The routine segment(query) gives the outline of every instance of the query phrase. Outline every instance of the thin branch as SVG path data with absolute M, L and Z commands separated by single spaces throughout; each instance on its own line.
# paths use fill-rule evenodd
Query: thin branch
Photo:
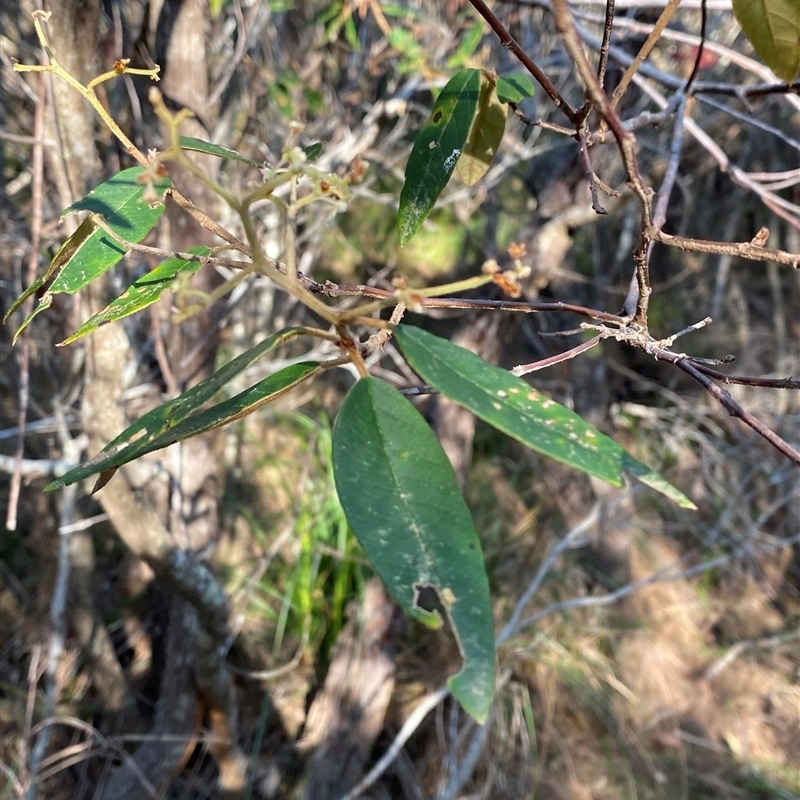
M 31 285 L 37 277 L 42 226 L 43 176 L 43 150 L 44 116 L 46 97 L 46 74 L 40 74 L 34 118 L 34 130 L 31 163 L 32 186 L 30 248 L 26 275 L 27 285 Z M 14 456 L 15 464 L 12 474 L 9 489 L 6 520 L 6 530 L 13 531 L 17 527 L 17 510 L 21 487 L 25 431 L 29 399 L 30 334 L 26 331 L 23 335 L 20 351 L 17 420 L 18 437 Z M 31 312 L 34 300 L 31 295 L 23 304 L 23 314 L 26 319 Z
M 599 215 L 607 215 L 607 211 L 599 202 L 597 187 L 598 181 L 593 169 L 588 150 L 586 125 L 584 123 L 579 131 L 580 151 L 588 178 L 593 210 Z
M 784 251 L 761 247 L 748 242 L 734 243 L 727 243 L 715 241 L 696 239 L 668 234 L 652 226 L 648 230 L 648 234 L 655 240 L 683 250 L 734 256 L 756 261 L 774 262 L 795 268 L 800 268 L 800 254 L 794 254 Z
M 792 378 L 764 378 L 755 376 L 731 375 L 712 368 L 702 363 L 698 363 L 698 359 L 690 358 L 689 360 L 696 369 L 711 378 L 722 381 L 727 384 L 747 385 L 757 387 L 781 389 L 796 389 L 800 390 L 800 380 Z
M 681 1 L 682 0 L 670 0 L 662 12 L 645 42 L 627 69 L 612 95 L 610 102 L 611 109 L 615 109 L 633 77 L 658 41 Z
M 51 601 L 50 614 L 50 639 L 46 667 L 46 688 L 43 717 L 53 720 L 61 688 L 58 673 L 67 633 L 66 611 L 71 569 L 71 533 L 77 497 L 77 485 L 63 487 L 61 494 L 61 507 L 58 533 L 59 537 L 56 578 Z M 41 779 L 40 769 L 51 738 L 52 727 L 47 725 L 42 728 L 32 749 L 28 765 L 30 781 L 26 795 L 27 800 L 38 798 Z M 61 422 L 59 433 L 66 460 L 76 464 L 80 456 L 79 449 L 71 438 L 63 419 L 62 409 L 59 401 L 55 410 Z
M 733 416 L 739 419 L 794 463 L 800 466 L 800 452 L 754 416 L 740 406 L 726 390 L 722 389 L 714 383 L 701 367 L 694 365 L 688 357 L 682 354 L 677 354 L 665 349 L 644 347 L 644 349 L 659 360 L 664 360 L 670 362 L 685 372 L 702 386 Z
M 419 297 L 418 304 L 423 307 L 428 308 L 490 310 L 499 310 L 522 313 L 568 312 L 594 320 L 606 322 L 613 325 L 624 326 L 628 321 L 621 316 L 571 303 L 559 302 L 539 303 L 529 302 L 448 297 Z M 328 281 L 324 284 L 318 284 L 312 289 L 329 297 L 354 296 L 381 298 L 390 298 L 395 296 L 395 292 L 366 285 L 339 285 Z
M 567 361 L 592 348 L 601 342 L 603 338 L 607 338 L 600 334 L 591 339 L 565 352 L 528 364 L 515 366 L 510 372 L 517 377 L 527 374 Z
M 614 135 L 623 163 L 628 181 L 642 205 L 643 219 L 643 230 L 651 224 L 652 190 L 647 186 L 639 170 L 634 146 L 635 140 L 632 134 L 626 130 L 599 82 L 588 60 L 570 10 L 567 0 L 553 0 L 553 11 L 557 29 L 561 35 L 563 44 L 576 68 L 589 97 Z
M 567 117 L 576 127 L 581 121 L 578 113 L 561 95 L 553 84 L 519 44 L 515 40 L 504 26 L 483 0 L 470 0 L 471 4 L 496 33 L 503 47 L 511 51 L 533 76 L 542 87 L 553 102 Z
M 366 791 L 378 780 L 397 758 L 405 744 L 415 732 L 426 716 L 450 695 L 449 687 L 443 686 L 428 695 L 420 702 L 409 716 L 389 747 L 386 752 L 359 784 L 342 797 L 341 800 L 354 800 Z
M 615 8 L 615 0 L 606 0 L 606 5 L 605 16 L 603 26 L 603 37 L 599 55 L 597 74 L 598 81 L 601 86 L 604 86 L 606 69 L 613 25 Z
M 576 547 L 584 538 L 587 532 L 592 529 L 599 519 L 602 504 L 596 503 L 587 515 L 555 545 L 542 563 L 533 579 L 517 603 L 509 620 L 495 640 L 495 647 L 498 648 L 516 634 L 525 624 L 520 622 L 523 612 L 540 588 L 561 554 L 568 549 Z M 621 498 L 614 502 L 621 502 Z
M 692 70 L 683 89 L 685 95 L 689 93 L 698 73 L 705 49 L 707 21 L 707 0 L 702 0 L 701 7 L 701 22 L 700 43 L 697 48 L 696 55 Z
M 767 552 L 775 549 L 776 545 L 770 545 L 759 548 L 740 548 L 736 551 L 703 562 L 692 567 L 682 568 L 680 566 L 688 561 L 689 555 L 685 556 L 647 577 L 625 585 L 614 591 L 601 595 L 577 597 L 555 603 L 521 621 L 514 632 L 519 633 L 526 628 L 557 612 L 579 608 L 596 607 L 614 604 L 642 588 L 656 583 L 687 579 L 714 569 L 727 562 L 741 552 Z M 800 540 L 800 535 L 780 542 L 781 547 L 792 544 Z

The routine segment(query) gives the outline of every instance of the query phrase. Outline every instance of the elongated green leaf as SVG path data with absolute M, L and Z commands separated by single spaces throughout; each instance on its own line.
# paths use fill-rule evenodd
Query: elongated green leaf
M 115 265 L 127 252 L 125 247 L 113 239 L 91 219 L 87 218 L 61 248 L 46 272 L 15 301 L 8 313 L 12 312 L 29 296 L 49 284 L 37 307 L 22 323 L 16 334 L 15 339 L 38 313 L 51 305 L 53 296 L 60 293 L 74 294 Z M 132 243 L 140 242 L 158 221 L 164 209 L 161 199 L 171 183 L 167 177 L 160 177 L 155 185 L 148 187 L 143 179 L 145 171 L 141 166 L 121 171 L 64 211 L 64 215 L 83 210 L 101 214 L 109 228 L 121 238 Z M 151 195 L 159 199 L 152 204 L 144 198 Z
M 496 93 L 494 80 L 485 71 L 481 71 L 480 93 L 478 105 L 470 132 L 457 165 L 458 174 L 467 186 L 472 186 L 484 176 L 491 166 L 504 134 L 508 107 L 499 101 Z
M 430 428 L 416 409 L 394 389 L 374 378 L 363 378 L 351 389 L 339 413 L 334 429 L 332 462 L 337 490 L 349 524 L 389 590 L 408 613 L 437 628 L 441 623 L 440 616 L 420 606 L 420 595 L 434 589 L 458 641 L 463 660 L 462 669 L 447 681 L 454 695 L 478 722 L 485 722 L 494 690 L 495 655 L 488 583 L 478 538 L 449 461 Z
M 193 137 L 187 136 L 179 136 L 179 143 L 180 147 L 186 150 L 199 152 L 221 158 L 234 160 L 252 165 L 257 167 L 262 165 L 260 163 L 243 156 L 234 150 Z
M 448 58 L 447 63 L 448 69 L 456 69 L 465 65 L 474 54 L 483 37 L 485 24 L 483 20 L 478 20 L 468 32 L 461 37 L 461 42 L 458 48 L 454 54 Z
M 648 467 L 635 459 L 618 444 L 588 424 L 575 413 L 545 396 L 521 379 L 482 360 L 476 355 L 441 338 L 415 327 L 400 325 L 394 333 L 409 364 L 431 386 L 490 424 L 537 451 L 617 486 L 624 485 L 624 473 L 628 472 L 685 508 L 696 508 L 691 500 Z
M 93 316 L 78 328 L 76 332 L 59 344 L 59 346 L 67 345 L 111 322 L 117 321 L 140 311 L 156 302 L 164 291 L 170 288 L 179 274 L 192 275 L 202 266 L 202 262 L 178 258 L 176 257 L 167 260 L 137 280 L 105 308 Z M 197 256 L 207 256 L 211 251 L 210 247 L 198 246 L 187 251 Z
M 304 332 L 303 328 L 288 328 L 270 337 L 226 364 L 210 376 L 179 396 L 148 412 L 106 446 L 99 454 L 85 464 L 67 473 L 49 485 L 48 490 L 77 482 L 95 474 L 108 473 L 138 457 L 204 431 L 230 422 L 252 412 L 261 405 L 277 397 L 301 381 L 310 377 L 320 368 L 315 362 L 307 362 L 289 367 L 274 374 L 247 390 L 210 408 L 203 409 L 204 405 L 230 381 L 275 347 Z
M 534 95 L 535 91 L 535 87 L 530 77 L 524 73 L 513 73 L 497 79 L 496 87 L 497 95 L 501 102 L 506 103 L 512 102 L 518 103 L 525 99 Z
M 481 73 L 476 69 L 467 69 L 458 73 L 447 83 L 435 103 L 428 120 L 421 130 L 414 144 L 406 167 L 404 184 L 399 203 L 398 222 L 399 236 L 401 245 L 408 241 L 418 230 L 432 209 L 449 180 L 464 147 L 477 110 L 480 89 Z
M 800 0 L 733 0 L 733 11 L 745 34 L 758 54 L 774 73 L 788 83 L 793 82 L 800 72 Z

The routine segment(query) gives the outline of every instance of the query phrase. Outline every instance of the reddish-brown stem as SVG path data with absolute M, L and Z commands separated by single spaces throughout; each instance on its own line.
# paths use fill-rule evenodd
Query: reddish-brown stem
M 534 77 L 554 103 L 574 125 L 580 124 L 581 120 L 579 113 L 563 97 L 548 78 L 510 34 L 504 26 L 483 0 L 469 0 L 476 10 L 486 21 L 497 35 L 503 47 L 511 51 Z

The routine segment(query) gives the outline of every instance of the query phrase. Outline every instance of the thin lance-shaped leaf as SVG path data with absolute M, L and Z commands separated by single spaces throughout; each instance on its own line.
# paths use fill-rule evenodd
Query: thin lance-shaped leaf
M 237 152 L 228 148 L 205 141 L 194 137 L 186 136 L 179 136 L 179 144 L 182 149 L 203 153 L 225 159 L 230 159 L 249 164 L 253 166 L 260 167 L 260 163 L 241 155 Z
M 478 106 L 469 135 L 457 164 L 458 174 L 467 186 L 474 186 L 488 171 L 500 145 L 504 134 L 508 107 L 500 102 L 496 93 L 494 79 L 483 69 L 481 73 L 480 92 Z
M 758 54 L 776 75 L 788 83 L 793 82 L 800 72 L 800 2 L 796 0 L 733 0 L 733 11 L 746 36 Z
M 116 264 L 127 252 L 125 247 L 113 239 L 89 217 L 64 244 L 45 273 L 15 301 L 8 313 L 12 312 L 29 296 L 47 286 L 38 306 L 22 323 L 16 334 L 15 339 L 39 312 L 50 306 L 54 295 L 61 293 L 74 294 Z M 64 215 L 83 210 L 100 214 L 110 228 L 121 238 L 132 243 L 140 242 L 156 224 L 165 209 L 160 199 L 172 184 L 167 177 L 160 177 L 152 187 L 141 180 L 145 171 L 141 166 L 121 171 L 64 211 Z M 154 193 L 158 199 L 152 206 L 145 198 Z
M 409 364 L 432 387 L 472 412 L 481 419 L 533 449 L 617 486 L 624 485 L 624 473 L 629 473 L 685 508 L 696 508 L 692 501 L 651 469 L 637 460 L 613 440 L 595 429 L 575 413 L 545 396 L 521 379 L 500 368 L 492 366 L 471 352 L 416 327 L 402 325 L 395 328 L 395 336 Z
M 506 103 L 518 103 L 525 99 L 534 95 L 535 91 L 535 87 L 529 76 L 523 73 L 513 73 L 498 78 L 496 84 L 496 92 L 501 102 Z
M 434 105 L 429 118 L 417 136 L 406 166 L 404 183 L 399 202 L 398 223 L 400 245 L 408 241 L 418 230 L 434 206 L 436 201 L 448 182 L 464 147 L 477 110 L 480 89 L 481 73 L 476 69 L 467 69 L 458 73 L 446 84 Z
M 105 308 L 93 316 L 78 328 L 76 332 L 59 344 L 59 346 L 67 345 L 107 324 L 138 312 L 156 302 L 164 291 L 170 288 L 179 274 L 192 275 L 202 266 L 202 262 L 174 257 L 164 262 L 137 280 Z M 186 251 L 194 255 L 206 256 L 211 252 L 211 248 L 204 246 L 197 246 Z
M 368 377 L 357 381 L 345 400 L 334 427 L 332 461 L 337 491 L 349 524 L 392 595 L 409 614 L 434 627 L 441 626 L 441 615 L 423 607 L 433 590 L 458 641 L 463 661 L 461 670 L 447 681 L 454 695 L 476 720 L 483 724 L 488 714 L 495 685 L 495 655 L 489 589 L 480 543 L 450 462 L 427 423 L 413 406 L 395 390 L 378 379 Z
M 228 383 L 268 352 L 292 338 L 305 332 L 304 328 L 297 327 L 282 330 L 230 361 L 207 378 L 177 397 L 148 412 L 103 448 L 101 452 L 88 462 L 62 476 L 46 488 L 50 490 L 78 481 L 95 474 L 111 470 L 153 449 L 149 444 L 172 434 L 174 429 L 197 412 Z

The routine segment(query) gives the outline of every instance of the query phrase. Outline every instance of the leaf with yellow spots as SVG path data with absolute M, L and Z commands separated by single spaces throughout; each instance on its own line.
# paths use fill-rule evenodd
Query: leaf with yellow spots
M 489 364 L 470 351 L 416 327 L 401 325 L 395 329 L 395 337 L 409 364 L 427 384 L 472 412 L 479 418 L 535 450 L 616 486 L 624 486 L 626 473 L 631 474 L 685 508 L 696 508 L 692 501 L 646 465 L 638 461 L 616 442 L 587 423 L 577 414 L 548 397 L 521 379 L 504 370 Z

